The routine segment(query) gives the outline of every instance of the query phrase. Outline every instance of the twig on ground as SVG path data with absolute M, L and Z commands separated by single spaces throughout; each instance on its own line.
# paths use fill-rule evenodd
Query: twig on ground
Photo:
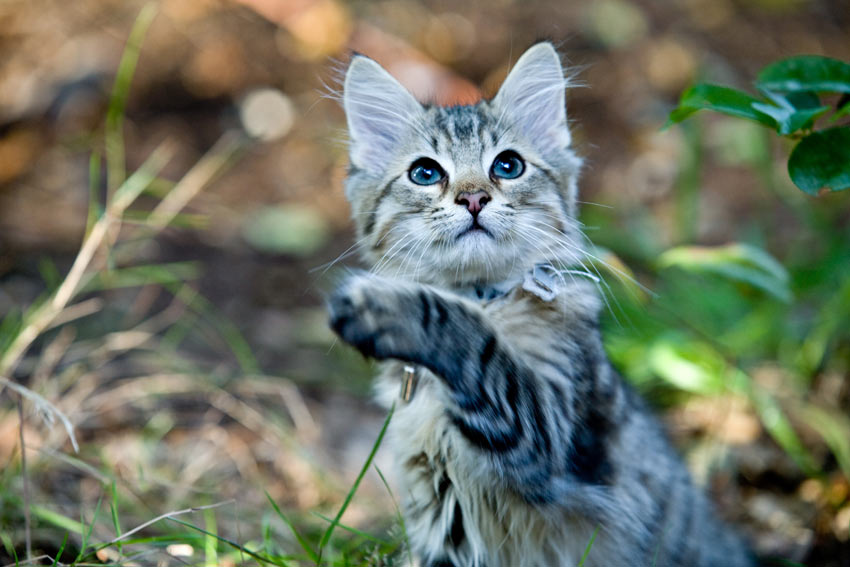
M 46 330 L 95 313 L 101 310 L 105 304 L 102 298 L 91 298 L 68 307 L 58 314 Z
M 21 451 L 21 474 L 23 482 L 23 489 L 25 532 L 25 538 L 26 554 L 27 560 L 31 560 L 32 554 L 31 527 L 30 508 L 30 500 L 29 483 L 26 465 L 26 450 L 24 428 L 23 395 L 19 393 L 17 405 L 19 420 L 19 436 Z
M 37 453 L 50 457 L 75 468 L 89 475 L 104 485 L 110 484 L 114 479 L 98 470 L 93 466 L 81 460 L 70 456 L 62 451 L 58 451 L 45 447 L 33 448 Z
M 29 399 L 35 403 L 38 410 L 54 417 L 58 417 L 63 424 L 70 438 L 75 452 L 79 452 L 79 447 L 76 438 L 74 434 L 73 425 L 65 414 L 45 398 L 29 389 L 21 385 L 1 377 L 0 378 L 0 390 L 4 387 L 10 388 L 21 396 Z
M 97 251 L 106 238 L 113 223 L 119 222 L 126 210 L 170 159 L 175 150 L 174 142 L 166 142 L 156 149 L 141 168 L 124 182 L 115 195 L 113 200 L 92 228 L 82 245 L 69 272 L 50 300 L 38 307 L 0 357 L 0 378 L 11 377 L 12 371 L 36 338 L 53 325 L 56 320 L 65 312 L 68 304 L 78 292 L 82 285 L 84 276 Z M 10 383 L 7 379 L 0 386 L 0 391 Z
M 140 525 L 133 529 L 124 533 L 120 536 L 104 544 L 106 546 L 112 545 L 145 528 L 162 520 L 199 511 L 216 508 L 237 502 L 235 499 L 229 499 L 224 501 L 208 505 L 193 507 L 165 513 Z
M 189 202 L 193 198 L 211 181 L 224 170 L 246 145 L 244 137 L 232 132 L 226 132 L 212 147 L 181 179 L 153 210 L 146 225 L 158 231 L 166 227 Z
M 1 567 L 18 567 L 22 565 L 30 565 L 34 564 L 43 560 L 47 560 L 53 565 L 61 566 L 62 564 L 57 561 L 49 555 L 45 554 L 34 557 L 21 561 L 17 561 L 14 563 L 7 564 Z

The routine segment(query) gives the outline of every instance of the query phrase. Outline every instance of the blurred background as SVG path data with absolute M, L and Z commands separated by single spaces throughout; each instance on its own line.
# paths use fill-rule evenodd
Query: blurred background
M 3 0 L 0 12 L 0 348 L 27 344 L 20 357 L 6 359 L 0 375 L 34 392 L 22 402 L 27 466 L 22 463 L 18 392 L 7 383 L 0 396 L 0 565 L 24 556 L 29 532 L 33 551 L 70 562 L 89 544 L 108 541 L 166 513 L 221 503 L 218 507 L 188 513 L 155 522 L 118 546 L 101 546 L 88 562 L 231 565 L 253 562 L 244 549 L 316 564 L 292 530 L 333 564 L 402 564 L 403 535 L 392 495 L 373 466 L 368 469 L 330 542 L 318 542 L 364 466 L 386 415 L 368 397 L 373 366 L 331 337 L 322 300 L 346 266 L 357 266 L 352 226 L 341 186 L 346 163 L 344 115 L 332 95 L 352 49 L 373 56 L 422 99 L 456 105 L 492 95 L 519 54 L 538 38 L 552 39 L 578 74 L 567 101 L 576 149 L 587 160 L 581 186 L 582 220 L 607 284 L 604 324 L 611 359 L 660 412 L 696 476 L 761 553 L 783 565 L 850 566 L 850 196 L 838 193 L 812 198 L 793 187 L 784 168 L 790 146 L 754 124 L 710 114 L 660 131 L 683 89 L 699 79 L 750 90 L 757 71 L 777 58 L 815 53 L 850 61 L 850 2 L 843 0 L 676 0 L 524 1 L 160 0 L 147 7 L 134 0 Z M 104 231 L 71 298 L 32 332 L 39 305 L 51 304 L 104 207 L 121 218 Z M 118 186 L 164 142 L 169 157 L 129 207 L 112 210 Z M 392 486 L 392 458 L 380 450 L 374 462 Z M 78 453 L 61 421 L 73 426 Z M 209 533 L 244 546 L 239 551 Z

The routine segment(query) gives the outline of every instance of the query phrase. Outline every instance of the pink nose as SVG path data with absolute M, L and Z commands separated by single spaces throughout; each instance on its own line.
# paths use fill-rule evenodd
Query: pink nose
M 479 191 L 474 193 L 463 192 L 458 195 L 456 199 L 456 204 L 464 205 L 475 218 L 481 210 L 491 199 L 490 195 L 484 191 Z

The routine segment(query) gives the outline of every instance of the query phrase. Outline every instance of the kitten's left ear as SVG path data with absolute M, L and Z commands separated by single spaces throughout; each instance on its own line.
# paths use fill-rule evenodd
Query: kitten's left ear
M 565 89 L 567 85 L 559 57 L 551 43 L 543 42 L 533 46 L 524 53 L 510 72 L 492 103 L 530 140 L 561 148 L 567 148 L 572 140 L 567 125 L 565 103 Z

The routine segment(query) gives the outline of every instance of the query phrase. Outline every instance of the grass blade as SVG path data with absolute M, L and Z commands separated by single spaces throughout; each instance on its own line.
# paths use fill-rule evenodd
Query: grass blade
M 120 62 L 111 94 L 106 118 L 105 137 L 108 187 L 110 192 L 114 191 L 125 181 L 125 158 L 123 128 L 126 106 L 131 81 L 134 74 L 140 53 L 143 39 L 157 11 L 155 3 L 149 3 L 142 8 L 137 17 L 129 36 Z
M 216 567 L 218 560 L 216 537 L 217 529 L 217 524 L 214 510 L 208 507 L 204 512 L 204 518 L 206 529 L 213 535 L 206 535 L 204 539 L 205 567 Z
M 209 532 L 195 525 L 175 517 L 167 517 L 168 520 L 182 525 L 214 538 L 223 543 L 245 554 L 250 556 L 263 564 L 272 564 L 281 567 L 289 567 L 286 563 L 279 559 L 274 557 L 264 555 L 250 550 L 233 541 L 218 535 Z
M 805 405 L 801 410 L 801 415 L 809 426 L 818 432 L 832 452 L 840 469 L 848 480 L 850 477 L 850 420 L 838 411 L 830 410 L 812 405 Z
M 236 325 L 226 317 L 219 313 L 213 304 L 197 292 L 185 284 L 177 288 L 177 284 L 165 284 L 166 288 L 176 297 L 185 303 L 189 308 L 209 321 L 214 326 L 234 355 L 242 371 L 246 374 L 260 374 L 261 370 L 258 362 L 254 356 L 250 346 Z
M 313 561 L 318 564 L 320 560 L 320 556 L 313 550 L 309 543 L 298 531 L 292 522 L 284 515 L 270 495 L 266 492 L 267 499 L 268 499 L 277 515 L 284 521 L 290 529 L 298 542 L 310 558 Z
M 177 284 L 198 278 L 200 274 L 199 264 L 195 262 L 174 262 L 166 263 L 143 265 L 115 269 L 108 272 L 99 272 L 95 274 L 81 287 L 80 292 L 84 293 L 103 290 L 130 287 L 139 287 L 151 284 Z
M 103 208 L 100 202 L 99 193 L 101 180 L 100 176 L 101 172 L 101 155 L 97 152 L 93 152 L 90 157 L 89 164 L 89 203 L 86 226 L 85 236 L 89 235 L 94 224 L 103 212 Z
M 83 535 L 79 552 L 73 563 L 77 563 L 84 557 L 85 551 L 88 546 L 88 543 L 91 536 L 101 508 L 102 500 L 102 493 L 98 499 L 92 521 L 87 530 Z M 81 515 L 82 517 L 82 510 Z
M 52 564 L 53 567 L 59 565 L 59 560 L 62 555 L 67 544 L 69 534 L 70 533 L 66 531 L 62 542 L 59 548 L 56 553 L 54 560 Z
M 389 495 L 395 509 L 399 523 L 401 527 L 404 540 L 407 551 L 409 566 L 413 567 L 414 563 L 409 539 L 403 515 L 385 477 L 379 467 L 376 464 L 374 467 Z
M 34 516 L 40 520 L 64 530 L 67 532 L 72 532 L 79 535 L 83 535 L 85 531 L 85 526 L 78 522 L 59 513 L 37 505 L 31 505 L 31 511 Z
M 112 499 L 110 504 L 112 521 L 115 531 L 117 543 L 117 547 L 120 554 L 122 551 L 122 544 L 120 540 L 122 534 L 118 514 L 118 499 L 116 482 L 114 480 L 111 486 L 111 495 Z
M 319 545 L 319 557 L 320 559 L 324 548 L 328 543 L 333 532 L 351 501 L 359 486 L 365 474 L 371 466 L 373 460 L 381 444 L 395 409 L 394 404 L 389 411 L 378 436 L 365 463 L 348 493 L 339 511 L 325 532 Z
M 584 564 L 588 557 L 598 532 L 599 528 L 598 525 L 594 530 L 584 552 L 577 567 L 583 567 Z
M 388 547 L 392 547 L 394 543 L 389 541 L 357 529 L 339 522 L 338 527 L 353 534 Z M 327 522 L 333 522 L 333 519 L 325 515 L 315 511 L 311 514 Z

